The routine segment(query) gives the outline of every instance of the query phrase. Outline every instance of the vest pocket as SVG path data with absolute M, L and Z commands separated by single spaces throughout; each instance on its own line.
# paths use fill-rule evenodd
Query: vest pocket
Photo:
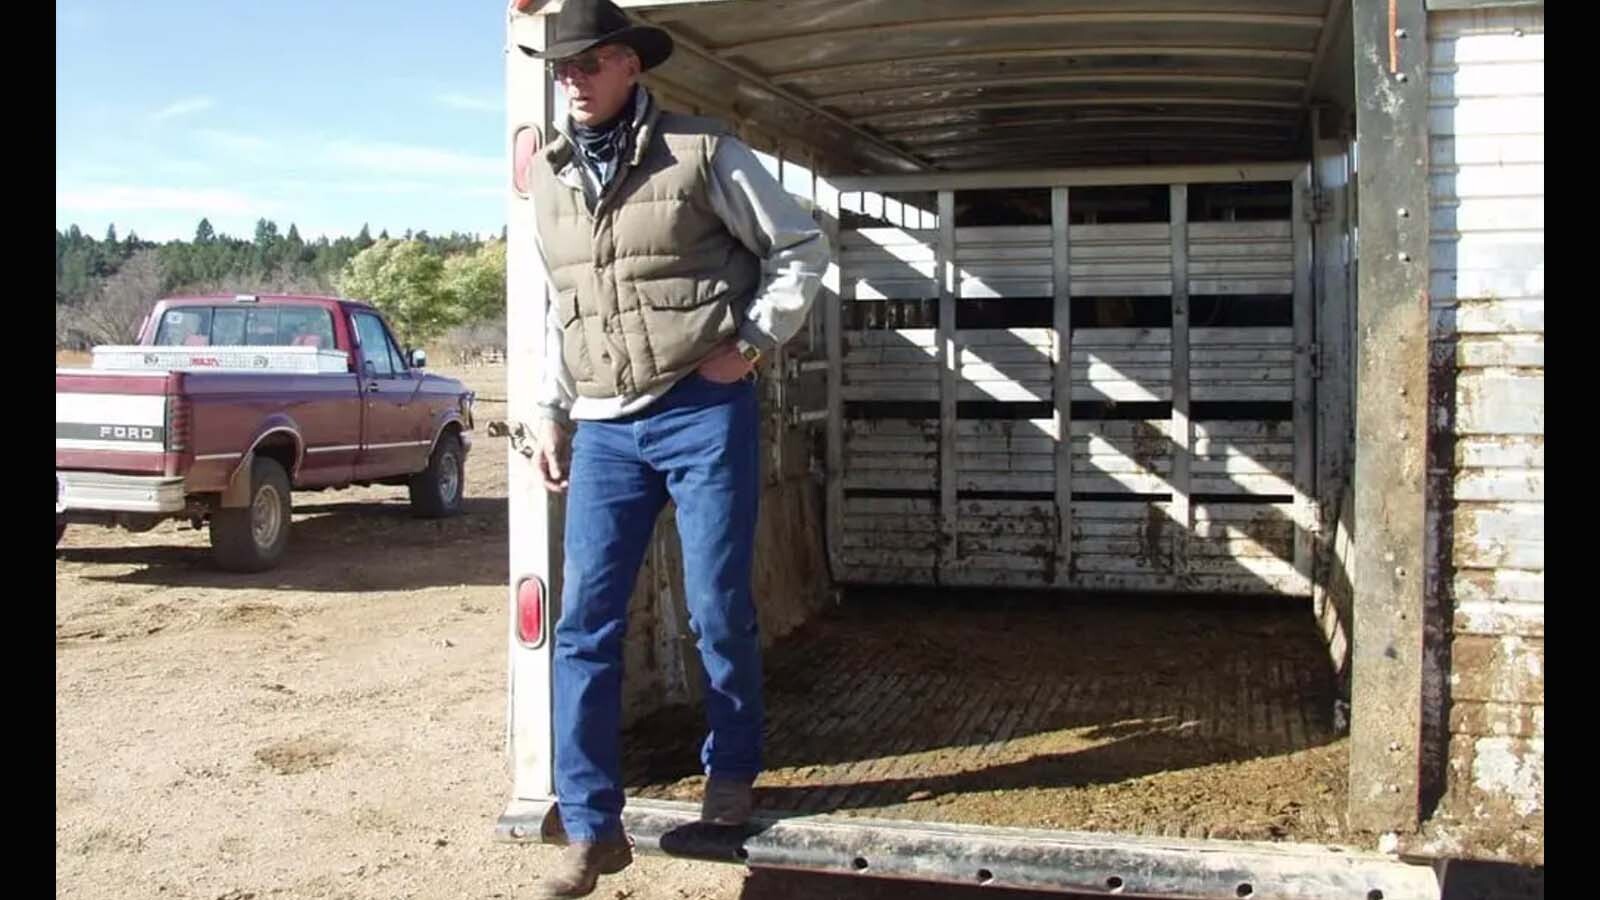
M 558 292 L 556 300 L 560 323 L 565 327 L 574 322 L 579 316 L 576 290 L 563 290 Z
M 657 280 L 641 280 L 632 282 L 642 307 L 660 310 L 677 310 L 692 309 L 716 302 L 725 298 L 730 287 L 725 281 L 682 278 L 670 278 Z
M 563 357 L 575 379 L 582 382 L 594 382 L 595 376 L 588 349 L 585 327 L 577 306 L 577 294 L 574 289 L 558 292 L 556 300 L 559 317 L 562 324 L 562 343 Z

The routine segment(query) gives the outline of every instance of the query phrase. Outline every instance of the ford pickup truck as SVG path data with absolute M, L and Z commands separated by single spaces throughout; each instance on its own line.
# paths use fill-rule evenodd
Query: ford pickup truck
M 57 543 L 69 523 L 94 523 L 144 531 L 169 518 L 188 519 L 196 529 L 208 523 L 215 562 L 229 571 L 261 571 L 279 564 L 287 548 L 292 516 L 291 492 L 373 484 L 408 485 L 412 510 L 424 517 L 454 516 L 462 510 L 465 459 L 471 444 L 473 394 L 456 380 L 423 372 L 427 357 L 421 350 L 403 353 L 382 315 L 368 303 L 331 297 L 242 295 L 172 298 L 159 301 L 141 327 L 136 346 L 96 346 L 91 368 L 57 368 L 55 462 Z

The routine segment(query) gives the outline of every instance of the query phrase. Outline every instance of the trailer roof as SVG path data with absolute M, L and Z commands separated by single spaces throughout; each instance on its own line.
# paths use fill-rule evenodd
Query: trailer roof
M 741 121 L 787 147 L 809 144 L 829 172 L 896 172 L 1285 160 L 1307 158 L 1308 112 L 1315 103 L 1350 107 L 1350 29 L 1347 0 L 984 0 L 712 0 L 664 2 L 623 2 L 637 18 L 669 31 L 678 45 L 672 59 L 650 74 L 652 86 L 676 104 Z

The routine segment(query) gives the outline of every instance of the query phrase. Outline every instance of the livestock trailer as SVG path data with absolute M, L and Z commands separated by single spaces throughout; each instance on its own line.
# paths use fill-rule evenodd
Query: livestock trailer
M 1447 860 L 1544 864 L 1543 3 L 1467 0 L 695 0 L 620 4 L 674 37 L 676 53 L 644 80 L 664 107 L 723 118 L 827 229 L 835 257 L 807 328 L 763 368 L 763 491 L 756 587 L 767 654 L 768 758 L 752 827 L 734 834 L 697 825 L 699 673 L 670 513 L 663 516 L 631 604 L 626 656 L 628 827 L 641 848 L 748 864 L 1003 886 L 1169 897 L 1436 897 Z M 559 612 L 562 498 L 544 492 L 531 459 L 511 453 L 508 728 L 513 787 L 497 833 L 507 841 L 561 840 L 552 805 L 549 627 Z M 508 164 L 508 396 L 511 419 L 532 420 L 547 297 L 522 180 Z M 545 45 L 556 5 L 522 1 L 507 11 L 507 159 L 548 137 L 562 106 L 544 67 L 515 48 Z

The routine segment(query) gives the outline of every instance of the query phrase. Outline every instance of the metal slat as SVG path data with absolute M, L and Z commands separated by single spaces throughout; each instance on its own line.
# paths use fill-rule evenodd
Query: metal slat
M 940 190 L 936 196 L 939 221 L 938 256 L 939 308 L 938 343 L 940 351 L 941 378 L 936 399 L 940 402 L 939 473 L 941 547 L 950 553 L 940 553 L 940 561 L 947 564 L 954 561 L 958 529 L 956 440 L 957 432 L 957 371 L 960 343 L 957 336 L 956 305 L 961 286 L 956 276 L 957 232 L 955 223 L 954 196 L 952 190 Z
M 1074 363 L 1071 320 L 1072 275 L 1071 262 L 1074 248 L 1071 240 L 1069 188 L 1055 187 L 1051 196 L 1053 285 L 1054 297 L 1053 325 L 1056 339 L 1053 343 L 1054 381 L 1054 426 L 1056 434 L 1070 436 L 1072 432 L 1071 400 Z M 1073 476 L 1072 441 L 1055 440 L 1055 480 L 1056 554 L 1055 583 L 1063 585 L 1069 580 L 1073 557 Z
M 1193 523 L 1190 501 L 1190 455 L 1193 442 L 1190 411 L 1190 338 L 1188 284 L 1188 185 L 1174 184 L 1170 187 L 1172 316 L 1171 336 L 1172 350 L 1171 376 L 1172 456 L 1170 484 L 1173 499 L 1171 515 L 1177 526 L 1172 553 L 1172 569 L 1181 576 L 1188 573 L 1187 538 Z

